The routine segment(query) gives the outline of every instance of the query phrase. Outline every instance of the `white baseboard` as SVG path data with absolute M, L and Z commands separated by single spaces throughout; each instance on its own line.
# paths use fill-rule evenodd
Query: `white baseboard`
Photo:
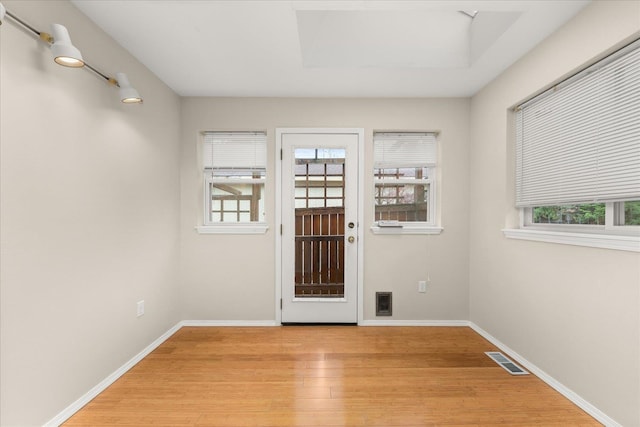
M 469 321 L 468 326 L 501 350 L 543 381 L 594 418 L 599 422 L 608 427 L 623 427 L 618 423 L 587 401 L 539 368 L 498 340 L 473 322 Z
M 258 320 L 260 321 L 252 320 L 185 320 L 180 322 L 180 326 L 211 327 L 267 327 L 278 326 L 280 325 L 273 320 Z
M 128 371 L 159 346 L 181 328 L 182 324 L 178 323 L 154 341 L 139 353 L 107 377 L 81 397 L 66 408 L 53 418 L 43 425 L 45 427 L 55 427 L 59 426 L 67 420 L 78 411 Z
M 424 327 L 422 326 L 433 327 L 464 327 L 469 326 L 469 322 L 465 320 L 398 320 L 390 319 L 386 320 L 376 319 L 371 320 L 364 320 L 358 323 L 359 326 L 417 326 Z

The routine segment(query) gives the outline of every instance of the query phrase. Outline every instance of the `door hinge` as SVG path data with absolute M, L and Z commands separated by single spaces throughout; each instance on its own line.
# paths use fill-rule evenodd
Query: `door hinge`
M 283 300 L 281 297 L 280 302 L 280 308 L 282 311 L 283 305 Z
M 280 233 L 282 236 L 283 232 L 283 224 L 281 224 L 280 227 Z
M 283 160 L 283 151 L 281 148 L 280 153 L 280 159 Z

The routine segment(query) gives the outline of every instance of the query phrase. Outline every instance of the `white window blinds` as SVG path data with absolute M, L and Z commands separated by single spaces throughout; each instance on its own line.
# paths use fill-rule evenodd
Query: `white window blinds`
M 205 169 L 235 168 L 258 169 L 262 169 L 266 168 L 266 133 L 262 132 L 206 132 L 204 135 L 204 140 L 203 161 Z
M 516 205 L 522 207 L 630 200 L 640 198 L 640 44 L 636 42 L 620 52 L 596 64 L 564 83 L 529 101 L 518 108 L 516 115 Z
M 432 167 L 436 165 L 437 159 L 437 142 L 435 133 L 388 133 L 378 132 L 374 134 L 374 168 L 422 167 Z

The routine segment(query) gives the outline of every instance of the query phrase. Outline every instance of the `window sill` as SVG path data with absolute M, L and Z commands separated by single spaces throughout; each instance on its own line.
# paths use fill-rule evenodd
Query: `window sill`
M 206 225 L 194 227 L 199 234 L 265 234 L 268 229 L 268 225 L 264 223 L 237 223 L 235 224 Z
M 628 251 L 636 252 L 640 252 L 640 236 L 634 235 L 600 234 L 602 233 L 582 233 L 533 229 L 520 229 L 503 229 L 502 231 L 507 238 L 525 240 L 545 242 L 599 248 Z
M 442 233 L 443 229 L 442 227 L 427 225 L 406 225 L 395 227 L 381 227 L 377 225 L 374 225 L 370 228 L 373 234 L 386 235 L 437 235 Z

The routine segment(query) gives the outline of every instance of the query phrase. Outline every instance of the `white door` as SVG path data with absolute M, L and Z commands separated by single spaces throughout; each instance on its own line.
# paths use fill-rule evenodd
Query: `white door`
M 358 153 L 361 133 L 323 133 L 300 130 L 278 131 L 281 141 L 281 218 L 282 222 L 281 269 L 282 323 L 356 323 L 358 318 Z

